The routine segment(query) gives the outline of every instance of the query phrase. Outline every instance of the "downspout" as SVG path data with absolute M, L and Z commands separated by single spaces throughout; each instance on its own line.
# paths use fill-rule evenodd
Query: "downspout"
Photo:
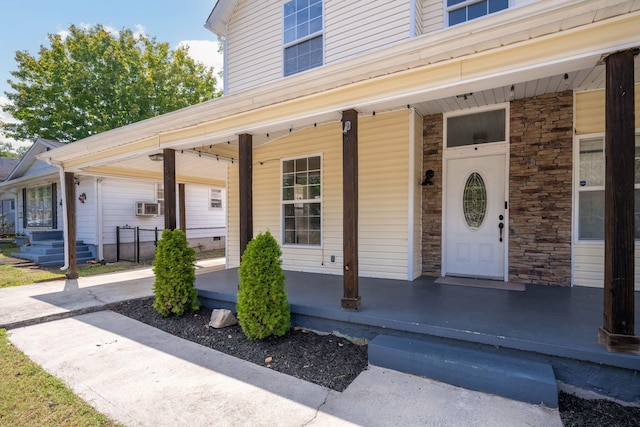
M 408 260 L 407 280 L 410 281 L 414 280 L 413 274 L 414 268 L 414 242 L 415 198 L 414 194 L 416 190 L 416 179 L 415 161 L 416 157 L 415 142 L 415 128 L 416 124 L 415 115 L 415 108 L 412 106 L 409 110 L 409 153 L 408 200 L 408 211 L 407 248 Z
M 227 95 L 228 91 L 228 61 L 228 37 L 229 27 L 228 22 L 225 25 L 225 36 L 221 38 L 223 49 L 223 96 Z
M 102 208 L 102 178 L 96 176 L 94 183 L 95 204 L 97 224 L 96 231 L 96 260 L 101 261 L 104 259 L 103 254 L 103 223 L 102 219 L 103 215 Z
M 410 0 L 410 20 L 409 24 L 410 30 L 410 38 L 413 38 L 412 39 L 416 37 L 416 0 Z
M 66 229 L 68 226 L 68 222 L 66 204 L 66 187 L 64 171 L 62 164 L 53 164 L 49 158 L 48 163 L 53 165 L 59 168 L 59 175 L 61 198 L 62 207 L 63 225 L 65 227 L 63 231 L 64 249 L 64 265 L 59 270 L 67 270 L 69 267 L 69 244 L 68 237 Z

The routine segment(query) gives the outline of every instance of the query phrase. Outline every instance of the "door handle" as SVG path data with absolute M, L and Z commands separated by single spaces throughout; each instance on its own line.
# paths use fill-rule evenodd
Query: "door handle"
M 501 221 L 498 226 L 499 228 L 500 235 L 499 240 L 501 243 L 503 240 L 503 233 L 504 225 Z

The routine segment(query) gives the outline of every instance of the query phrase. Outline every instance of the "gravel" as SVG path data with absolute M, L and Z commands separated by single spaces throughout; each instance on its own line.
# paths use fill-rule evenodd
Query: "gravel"
M 338 391 L 343 391 L 368 365 L 367 346 L 355 344 L 346 339 L 332 335 L 320 335 L 294 326 L 284 337 L 253 341 L 247 340 L 238 325 L 220 329 L 208 328 L 211 310 L 203 307 L 198 312 L 179 317 L 162 318 L 152 307 L 153 298 L 146 298 L 113 304 L 109 309 L 182 338 L 274 370 Z M 564 426 L 631 427 L 640 427 L 640 407 L 626 407 L 606 400 L 586 400 L 560 391 L 559 398 L 560 415 Z

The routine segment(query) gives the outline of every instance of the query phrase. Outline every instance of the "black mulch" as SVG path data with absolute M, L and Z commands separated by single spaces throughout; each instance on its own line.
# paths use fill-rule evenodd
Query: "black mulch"
M 342 392 L 368 365 L 367 345 L 357 345 L 346 339 L 332 335 L 320 335 L 295 327 L 282 337 L 251 341 L 246 338 L 238 325 L 220 329 L 208 328 L 211 313 L 210 309 L 202 308 L 194 314 L 188 314 L 182 317 L 161 317 L 152 306 L 152 298 L 122 302 L 109 306 L 112 310 L 182 338 L 277 371 Z
M 152 307 L 153 297 L 114 304 L 109 307 L 114 311 L 182 338 L 225 353 L 334 390 L 342 391 L 368 366 L 367 345 L 357 345 L 343 338 L 332 335 L 320 335 L 295 327 L 283 337 L 254 341 L 247 340 L 238 325 L 222 329 L 207 328 L 211 314 L 211 309 L 202 308 L 198 312 L 179 317 L 162 318 Z M 564 426 L 585 427 L 640 427 L 640 408 L 622 406 L 612 402 L 601 400 L 585 400 L 560 391 L 559 398 L 560 415 Z

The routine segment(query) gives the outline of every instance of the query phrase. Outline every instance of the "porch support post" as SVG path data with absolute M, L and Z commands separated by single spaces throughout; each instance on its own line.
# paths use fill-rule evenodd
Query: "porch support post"
M 67 223 L 65 225 L 65 232 L 67 235 L 67 244 L 68 266 L 66 277 L 68 279 L 78 279 L 76 244 L 77 235 L 76 218 L 76 195 L 74 179 L 74 173 L 70 172 L 64 172 L 65 188 L 65 206 Z
M 164 228 L 167 229 L 172 230 L 176 229 L 176 177 L 175 154 L 175 150 L 171 149 L 163 149 L 164 187 Z
M 342 310 L 355 311 L 360 310 L 361 300 L 358 290 L 358 149 L 358 111 L 351 109 L 342 112 L 343 144 L 343 257 L 344 261 L 343 270 L 343 297 L 341 301 Z
M 186 234 L 186 211 L 185 188 L 185 184 L 181 182 L 178 186 L 178 194 L 179 208 L 180 226 L 180 230 Z
M 240 231 L 240 255 L 242 256 L 248 243 L 253 237 L 253 223 L 252 200 L 252 134 L 239 134 L 239 209 Z
M 604 288 L 604 326 L 599 329 L 599 342 L 609 351 L 632 353 L 640 353 L 640 337 L 634 335 L 634 191 L 635 169 L 634 56 L 638 53 L 637 48 L 611 54 L 606 58 L 605 145 L 605 265 Z

